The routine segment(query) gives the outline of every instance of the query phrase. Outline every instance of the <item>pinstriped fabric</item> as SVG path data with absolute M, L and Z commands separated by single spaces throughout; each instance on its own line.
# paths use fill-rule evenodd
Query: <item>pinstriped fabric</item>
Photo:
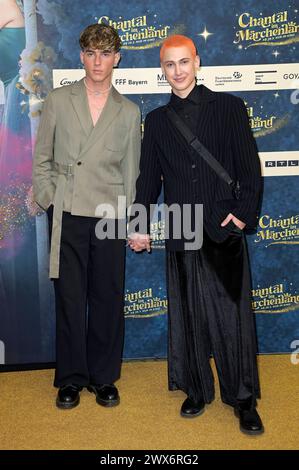
M 165 111 L 165 107 L 158 108 L 147 115 L 145 122 L 145 130 L 140 165 L 140 173 L 136 185 L 136 202 L 148 206 L 156 202 L 161 190 L 161 176 L 163 176 L 164 198 L 166 204 L 204 204 L 204 228 L 213 240 L 220 242 L 226 239 L 230 233 L 229 228 L 222 228 L 220 224 L 230 211 L 247 224 L 247 228 L 252 228 L 256 225 L 261 189 L 261 177 L 260 164 L 256 144 L 249 127 L 247 111 L 242 100 L 230 94 L 213 92 L 201 84 L 197 88 L 199 109 L 196 135 L 199 139 L 226 169 L 232 178 L 240 180 L 242 196 L 240 201 L 235 201 L 232 197 L 230 188 L 221 180 L 199 156 L 189 149 L 183 138 L 168 120 Z M 180 240 L 169 239 L 166 243 L 167 249 L 180 251 L 184 249 L 184 238 Z

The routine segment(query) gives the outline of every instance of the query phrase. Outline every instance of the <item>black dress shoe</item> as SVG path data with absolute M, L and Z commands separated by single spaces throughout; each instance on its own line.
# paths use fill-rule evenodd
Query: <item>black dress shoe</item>
M 191 418 L 196 417 L 200 415 L 204 412 L 205 407 L 205 403 L 203 401 L 195 402 L 190 398 L 188 397 L 183 403 L 181 407 L 181 415 L 182 417 Z
M 251 409 L 242 409 L 237 406 L 234 410 L 235 414 L 239 419 L 240 426 L 240 430 L 244 433 L 250 435 L 258 435 L 263 433 L 264 429 L 263 424 L 259 415 L 255 408 Z
M 101 405 L 107 407 L 112 407 L 117 405 L 120 403 L 120 399 L 117 388 L 116 388 L 114 384 L 103 384 L 99 385 L 91 385 L 87 387 L 88 391 L 95 393 L 96 397 L 96 402 Z
M 67 385 L 60 387 L 60 388 L 57 395 L 56 404 L 58 408 L 65 409 L 70 409 L 75 407 L 79 404 L 80 400 L 80 395 L 79 393 L 82 389 L 82 387 L 72 384 L 68 385 Z

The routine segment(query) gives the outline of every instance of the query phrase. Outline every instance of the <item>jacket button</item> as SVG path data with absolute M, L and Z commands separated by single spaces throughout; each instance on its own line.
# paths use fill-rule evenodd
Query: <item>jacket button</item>
M 199 180 L 196 178 L 195 178 L 191 180 L 193 181 L 191 182 L 195 183 Z
M 83 163 L 80 161 L 76 163 L 78 164 L 77 165 L 79 166 Z
M 196 164 L 193 163 L 192 165 L 192 169 L 195 169 L 196 168 Z

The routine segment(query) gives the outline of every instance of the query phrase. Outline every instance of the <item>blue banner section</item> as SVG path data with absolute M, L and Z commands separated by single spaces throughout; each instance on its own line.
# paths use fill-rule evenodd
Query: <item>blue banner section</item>
M 265 195 L 257 232 L 247 238 L 251 262 L 253 287 L 253 306 L 257 319 L 257 327 L 260 352 L 285 352 L 290 350 L 292 341 L 297 340 L 299 333 L 298 310 L 299 295 L 298 290 L 298 254 L 299 232 L 298 195 L 298 177 L 279 177 L 265 178 L 264 191 Z
M 147 69 L 159 68 L 159 46 L 166 37 L 175 33 L 190 35 L 196 43 L 203 67 L 218 67 L 223 84 L 232 83 L 240 84 L 233 93 L 244 100 L 265 169 L 275 168 L 278 172 L 264 177 L 264 197 L 257 231 L 247 237 L 252 270 L 252 305 L 256 316 L 259 351 L 263 353 L 291 352 L 293 341 L 299 339 L 298 247 L 299 241 L 298 179 L 299 153 L 298 131 L 299 125 L 298 101 L 299 75 L 298 71 L 299 11 L 298 0 L 283 1 L 250 0 L 245 3 L 240 0 L 204 0 L 200 2 L 176 0 L 142 2 L 118 0 L 114 1 L 24 0 L 16 3 L 24 19 L 24 26 L 9 27 L 0 15 L 0 299 L 0 364 L 22 364 L 51 362 L 55 360 L 55 311 L 52 285 L 48 278 L 48 228 L 45 214 L 37 209 L 32 200 L 31 172 L 33 147 L 43 102 L 52 87 L 52 69 L 81 69 L 78 39 L 81 31 L 89 24 L 97 22 L 110 24 L 118 30 L 123 43 L 120 69 L 144 69 L 145 78 L 151 73 Z M 124 316 L 126 320 L 124 357 L 130 359 L 167 357 L 167 297 L 165 283 L 165 255 L 163 237 L 163 221 L 157 218 L 151 223 L 154 238 L 152 253 L 136 254 L 127 249 Z M 168 93 L 157 93 L 150 88 L 141 94 L 136 86 L 136 92 L 127 96 L 140 107 L 143 121 L 149 111 L 166 103 L 169 97 Z M 244 69 L 245 64 L 252 68 L 255 88 L 248 90 Z M 278 77 L 279 66 L 287 65 Z M 265 71 L 263 65 L 274 65 Z M 233 72 L 227 70 L 234 65 Z M 162 75 L 156 79 L 163 81 Z

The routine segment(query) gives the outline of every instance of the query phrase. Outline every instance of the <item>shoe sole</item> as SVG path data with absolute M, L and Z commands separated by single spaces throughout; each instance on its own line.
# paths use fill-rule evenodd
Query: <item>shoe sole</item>
M 264 427 L 263 427 L 259 430 L 248 430 L 242 427 L 240 423 L 239 427 L 240 431 L 245 434 L 248 435 L 252 436 L 256 435 L 260 435 L 264 433 Z M 238 412 L 235 408 L 234 411 L 234 413 L 237 418 L 239 419 L 240 417 Z
M 245 434 L 248 435 L 254 436 L 255 435 L 260 435 L 264 433 L 264 428 L 263 428 L 260 430 L 255 430 L 257 431 L 251 430 L 247 430 L 244 428 L 240 426 L 240 431 Z
M 181 411 L 180 414 L 183 418 L 187 418 L 190 419 L 195 418 L 203 414 L 205 410 L 205 408 L 201 409 L 199 412 L 192 414 L 188 414 Z
M 100 399 L 99 400 L 97 396 L 96 398 L 96 402 L 100 405 L 106 407 L 113 407 L 119 405 L 120 401 L 120 399 L 116 400 L 112 400 L 106 401 Z
M 113 407 L 119 405 L 120 401 L 120 398 L 113 400 L 108 400 L 108 401 L 98 398 L 94 389 L 90 386 L 88 386 L 87 389 L 90 393 L 94 393 L 96 396 L 96 403 L 104 407 Z
M 75 401 L 70 403 L 64 403 L 59 401 L 57 398 L 56 403 L 57 408 L 62 409 L 71 409 L 79 405 L 80 401 L 80 397 L 77 397 L 79 398 Z

